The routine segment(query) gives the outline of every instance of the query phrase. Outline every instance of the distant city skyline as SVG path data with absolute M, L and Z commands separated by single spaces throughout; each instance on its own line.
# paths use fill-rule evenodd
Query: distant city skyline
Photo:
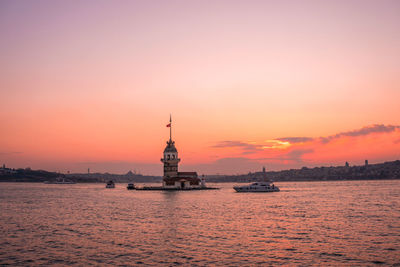
M 261 171 L 264 165 L 268 171 L 293 168 L 335 165 L 373 163 L 400 159 L 400 48 L 400 1 L 219 1 L 215 2 L 193 1 L 81 1 L 77 3 L 66 1 L 0 1 L 0 8 L 0 94 L 0 165 L 67 172 L 101 172 L 124 173 L 135 170 L 143 174 L 161 175 L 163 169 L 160 159 L 170 131 L 165 127 L 172 112 L 174 122 L 173 137 L 181 158 L 180 171 L 194 170 L 201 174 L 231 174 Z

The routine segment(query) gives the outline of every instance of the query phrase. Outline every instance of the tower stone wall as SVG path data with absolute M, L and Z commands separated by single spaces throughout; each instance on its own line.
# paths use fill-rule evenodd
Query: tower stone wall
M 162 157 L 161 162 L 163 162 L 164 166 L 164 173 L 163 178 L 164 180 L 168 178 L 177 177 L 178 175 L 178 164 L 180 161 L 177 150 L 175 146 L 175 142 L 170 139 L 168 142 L 163 154 L 163 159 Z

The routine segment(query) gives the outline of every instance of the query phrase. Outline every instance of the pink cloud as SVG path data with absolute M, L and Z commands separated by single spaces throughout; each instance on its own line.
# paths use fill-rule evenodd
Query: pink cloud
M 341 132 L 330 136 L 311 138 L 313 137 L 290 137 L 273 139 L 283 142 L 288 142 L 288 145 L 284 146 L 269 147 L 264 145 L 264 143 L 247 143 L 243 141 L 223 141 L 212 147 L 221 149 L 228 148 L 236 150 L 246 161 L 242 160 L 243 166 L 251 166 L 250 162 L 259 164 L 259 166 L 265 164 L 275 169 L 283 169 L 308 165 L 340 164 L 346 161 L 361 161 L 365 159 L 382 159 L 386 160 L 397 159 L 399 155 L 398 151 L 400 142 L 400 126 L 391 125 L 375 124 L 351 131 Z

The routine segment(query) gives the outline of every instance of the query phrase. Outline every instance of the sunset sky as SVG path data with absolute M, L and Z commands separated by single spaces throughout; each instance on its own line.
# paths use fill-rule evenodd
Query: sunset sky
M 366 158 L 371 164 L 400 158 L 400 1 L 134 1 L 2 1 L 0 7 L 0 163 L 13 168 L 27 167 L 65 172 L 86 172 L 89 167 L 92 172 L 124 173 L 132 169 L 143 174 L 162 175 L 161 156 L 169 135 L 168 123 L 170 113 L 173 119 L 173 135 L 181 160 L 180 170 L 193 170 L 203 174 L 234 174 L 261 170 L 263 165 L 269 170 L 319 166 L 343 165 L 347 160 L 351 165 L 362 164 Z

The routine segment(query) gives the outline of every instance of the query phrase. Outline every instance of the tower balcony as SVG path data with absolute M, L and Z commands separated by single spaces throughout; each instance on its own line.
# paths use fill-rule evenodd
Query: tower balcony
M 162 161 L 160 162 L 172 164 L 177 164 L 179 163 L 181 159 L 180 158 L 170 159 L 161 158 L 160 160 Z

